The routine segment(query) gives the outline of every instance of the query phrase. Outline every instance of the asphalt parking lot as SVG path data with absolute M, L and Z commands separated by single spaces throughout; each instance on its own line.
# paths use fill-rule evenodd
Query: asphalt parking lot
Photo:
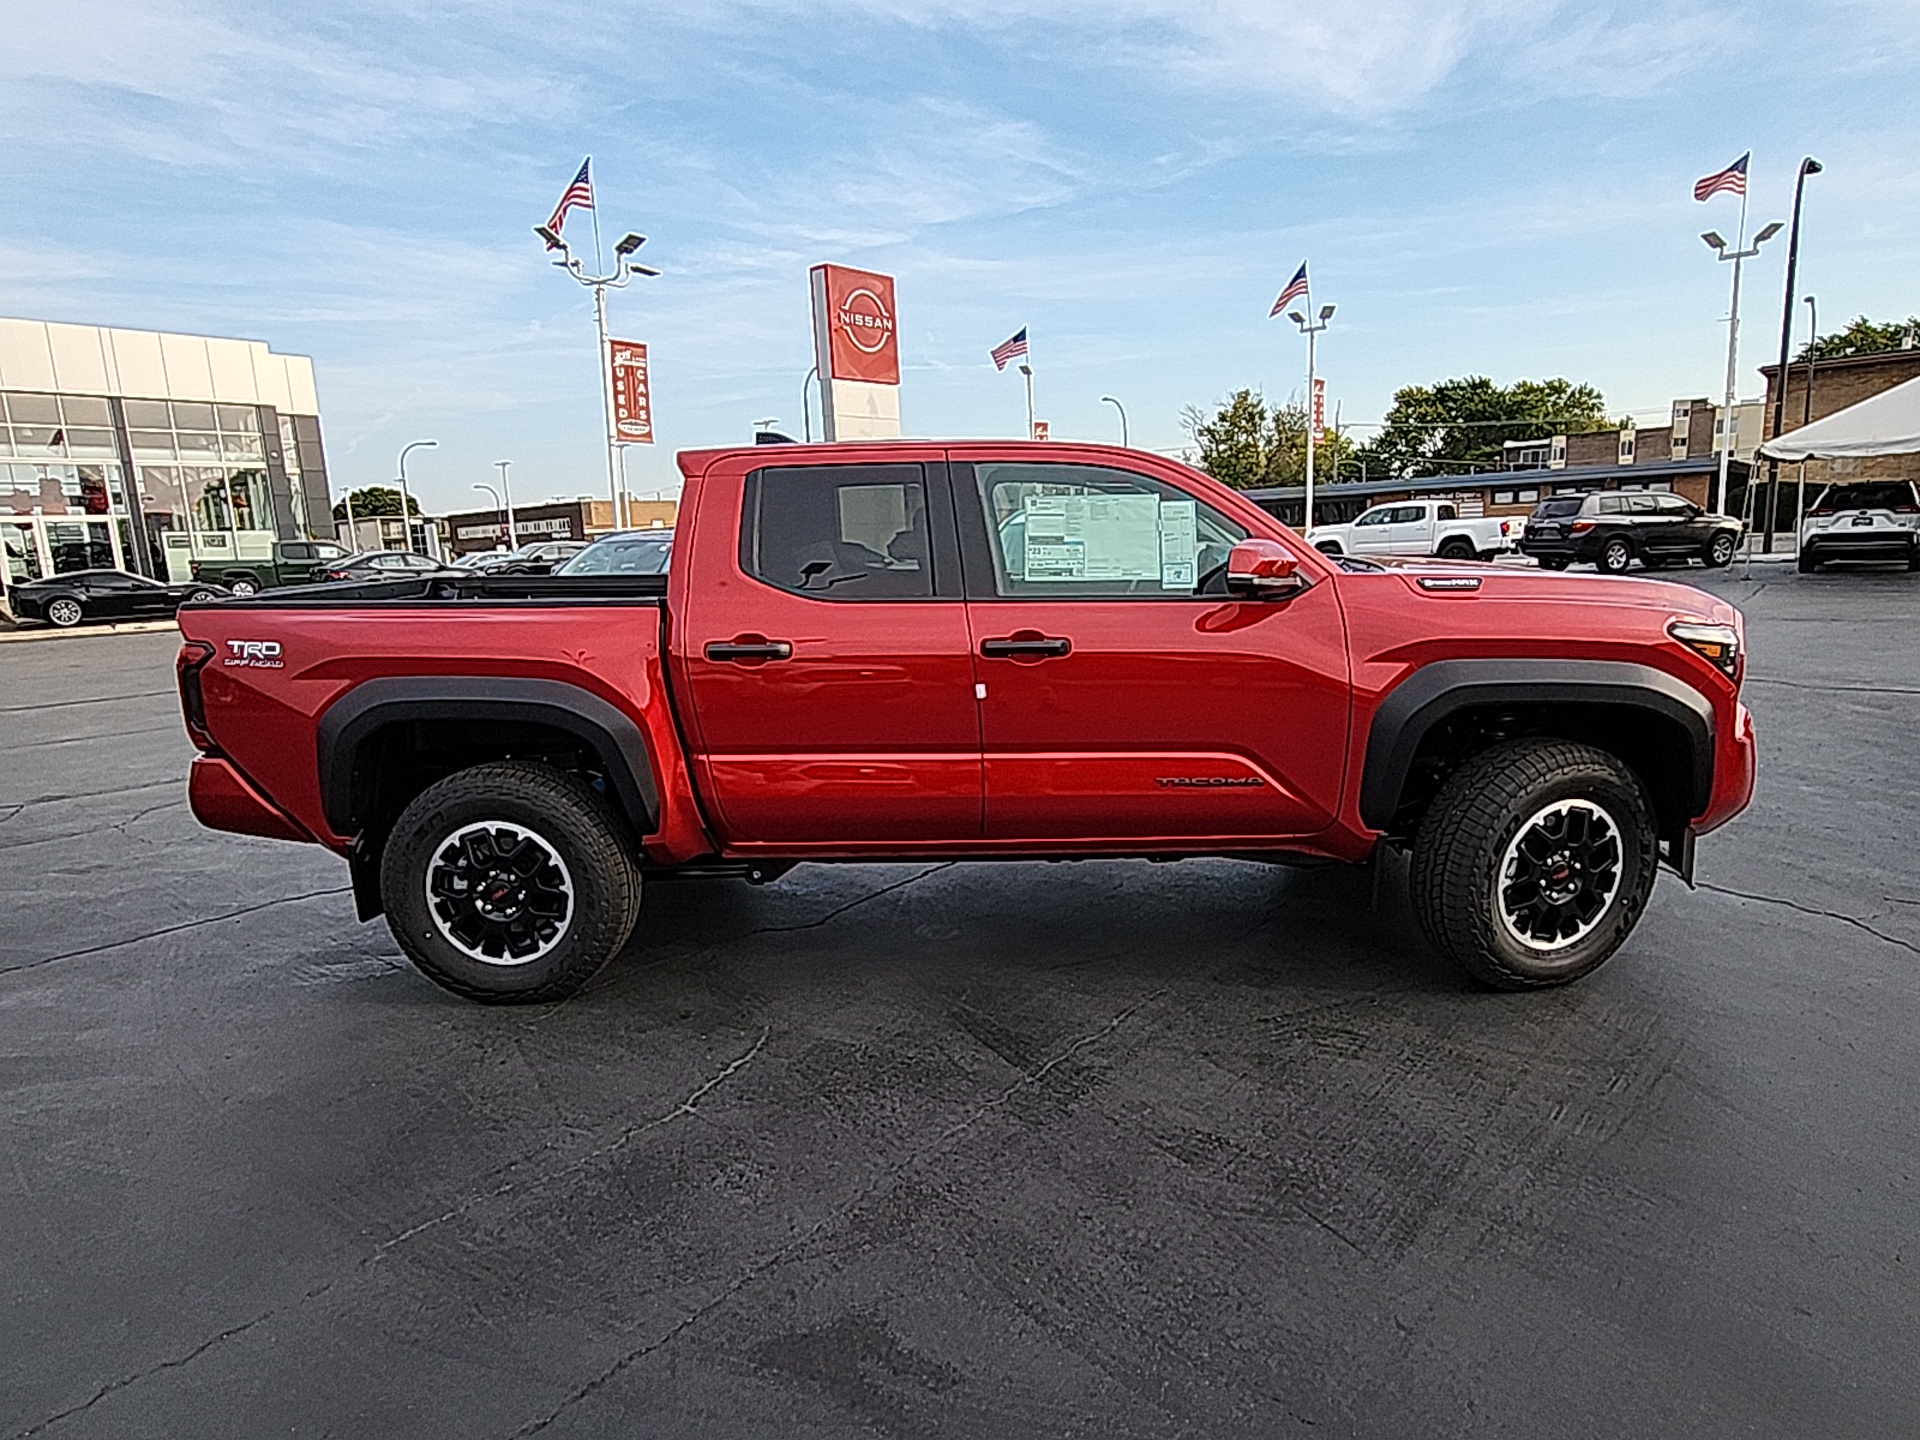
M 1920 575 L 1691 574 L 1746 608 L 1763 769 L 1754 808 L 1701 846 L 1699 890 L 1664 876 L 1637 935 L 1599 975 L 1565 992 L 1515 996 L 1474 991 L 1422 945 L 1390 872 L 1375 910 L 1365 874 L 1232 863 L 802 867 L 771 888 L 707 881 L 653 887 L 634 947 L 583 996 L 556 1008 L 494 1011 L 452 1000 L 406 966 L 382 925 L 354 922 L 343 866 L 317 850 L 200 830 L 186 810 L 170 634 L 84 636 L 0 648 L 0 1074 L 4 1075 L 0 1436 L 531 1435 L 783 1436 L 1896 1436 L 1920 1424 L 1920 881 L 1911 865 L 1920 787 Z

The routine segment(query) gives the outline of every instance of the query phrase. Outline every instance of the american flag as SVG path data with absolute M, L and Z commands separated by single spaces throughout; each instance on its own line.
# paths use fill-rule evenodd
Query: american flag
M 1270 312 L 1270 318 L 1279 315 L 1288 304 L 1310 294 L 1310 288 L 1307 271 L 1307 264 L 1303 261 L 1297 272 L 1280 293 Z
M 1750 155 L 1749 151 L 1727 168 L 1697 181 L 1693 190 L 1693 198 L 1697 201 L 1705 201 L 1713 195 L 1723 191 L 1745 196 L 1747 183 L 1747 172 Z
M 593 210 L 594 201 L 590 176 L 590 156 L 583 163 L 574 179 L 563 194 L 546 227 L 556 235 L 560 234 L 568 211 L 577 206 Z M 548 248 L 556 248 L 550 242 Z
M 1008 363 L 1017 358 L 1028 354 L 1027 327 L 1022 327 L 1017 333 L 993 349 L 990 353 L 998 371 L 1003 371 Z

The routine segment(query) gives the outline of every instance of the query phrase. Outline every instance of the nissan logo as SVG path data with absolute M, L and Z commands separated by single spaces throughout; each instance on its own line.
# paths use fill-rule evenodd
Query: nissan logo
M 838 309 L 838 319 L 849 340 L 864 353 L 875 354 L 884 348 L 893 330 L 893 321 L 880 297 L 871 289 L 860 287 L 849 293 Z

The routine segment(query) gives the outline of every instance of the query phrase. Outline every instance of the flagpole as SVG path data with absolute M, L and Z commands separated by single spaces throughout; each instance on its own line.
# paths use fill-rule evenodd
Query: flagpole
M 1316 448 L 1313 417 L 1317 356 L 1317 334 L 1320 326 L 1309 328 L 1309 368 L 1308 372 L 1304 514 L 1305 533 L 1313 528 Z M 1308 302 L 1311 309 L 1311 294 L 1309 290 Z

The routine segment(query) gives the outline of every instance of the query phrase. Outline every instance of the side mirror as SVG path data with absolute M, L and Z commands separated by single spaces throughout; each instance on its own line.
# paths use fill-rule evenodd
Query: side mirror
M 1228 593 L 1246 598 L 1273 600 L 1291 598 L 1309 588 L 1311 580 L 1299 571 L 1297 560 L 1283 546 L 1271 540 L 1255 538 L 1240 542 L 1232 547 L 1227 564 L 1226 585 Z

